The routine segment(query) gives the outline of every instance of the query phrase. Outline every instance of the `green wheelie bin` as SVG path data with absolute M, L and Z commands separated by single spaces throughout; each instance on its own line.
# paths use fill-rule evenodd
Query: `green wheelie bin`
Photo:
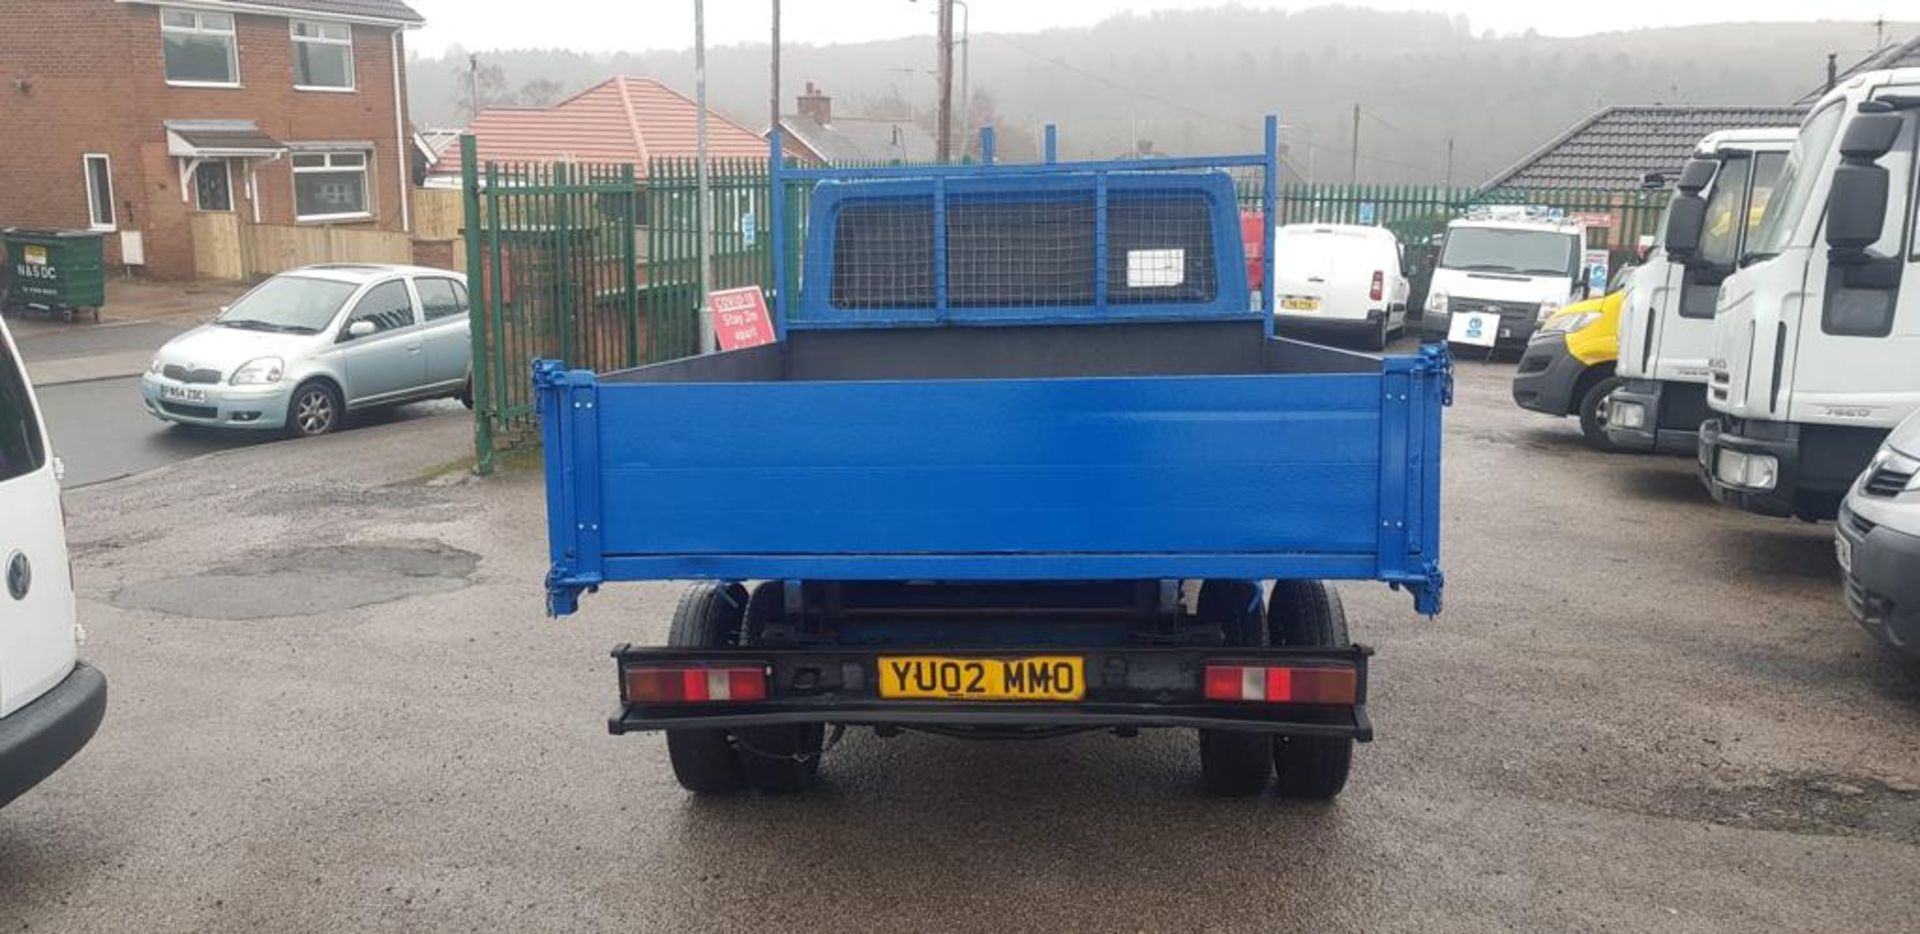
M 6 256 L 5 276 L 0 278 L 0 311 L 34 311 L 63 315 L 69 320 L 89 311 L 97 323 L 105 297 L 104 237 L 99 232 L 18 228 L 0 229 L 0 248 Z

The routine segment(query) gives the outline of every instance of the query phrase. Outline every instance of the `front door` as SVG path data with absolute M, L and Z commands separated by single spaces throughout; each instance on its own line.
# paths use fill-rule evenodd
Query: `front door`
M 411 293 L 404 279 L 395 278 L 369 288 L 355 305 L 338 335 L 347 382 L 345 389 L 349 407 L 377 403 L 414 391 L 426 383 L 426 359 L 423 335 Z M 355 324 L 365 322 L 372 324 L 372 332 L 354 337 Z

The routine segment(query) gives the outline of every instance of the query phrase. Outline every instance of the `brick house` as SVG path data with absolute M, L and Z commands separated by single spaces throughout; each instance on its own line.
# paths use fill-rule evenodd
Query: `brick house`
M 422 24 L 421 16 L 400 0 L 9 0 L 0 39 L 0 125 L 8 142 L 0 148 L 0 226 L 90 228 L 106 233 L 107 259 L 167 279 L 203 274 L 262 231 L 325 228 L 404 235 L 410 228 L 412 135 L 406 116 L 403 30 Z

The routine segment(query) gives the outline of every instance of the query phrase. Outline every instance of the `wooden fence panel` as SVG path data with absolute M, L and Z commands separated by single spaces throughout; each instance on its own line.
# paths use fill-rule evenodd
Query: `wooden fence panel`
M 196 276 L 209 279 L 245 279 L 248 274 L 245 262 L 242 229 L 238 215 L 231 212 L 191 213 L 188 219 Z

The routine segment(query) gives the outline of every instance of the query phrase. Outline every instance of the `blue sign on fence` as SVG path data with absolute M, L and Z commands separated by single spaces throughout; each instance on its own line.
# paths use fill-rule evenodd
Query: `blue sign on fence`
M 1376 223 L 1377 203 L 1369 201 L 1358 202 L 1357 209 L 1357 223 L 1361 225 L 1372 225 Z

